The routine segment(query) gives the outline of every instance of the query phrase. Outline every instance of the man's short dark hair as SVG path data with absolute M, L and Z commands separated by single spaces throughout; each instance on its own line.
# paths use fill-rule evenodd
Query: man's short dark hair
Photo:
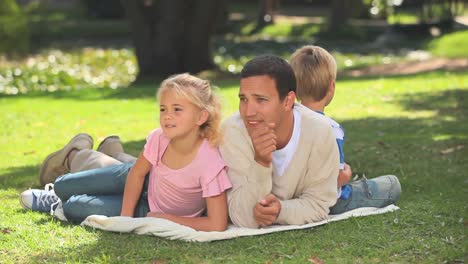
M 246 78 L 256 76 L 266 75 L 270 77 L 275 81 L 280 100 L 284 99 L 290 91 L 296 92 L 296 79 L 292 68 L 287 61 L 277 56 L 268 54 L 258 56 L 252 59 L 246 63 L 241 72 L 241 78 Z

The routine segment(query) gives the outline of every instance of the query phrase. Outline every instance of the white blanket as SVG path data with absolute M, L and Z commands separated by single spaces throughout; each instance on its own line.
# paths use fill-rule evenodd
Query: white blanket
M 218 240 L 230 239 L 243 236 L 248 236 L 259 235 L 276 232 L 290 230 L 310 228 L 331 222 L 343 220 L 352 217 L 359 217 L 371 215 L 381 214 L 394 211 L 400 208 L 394 205 L 390 205 L 383 208 L 360 208 L 338 215 L 329 215 L 328 219 L 319 222 L 302 225 L 276 225 L 265 228 L 257 229 L 243 228 L 232 225 L 230 225 L 226 231 L 220 232 L 211 232 L 197 231 L 189 227 L 184 226 L 165 219 L 153 218 L 149 217 L 139 218 L 123 217 L 119 216 L 115 217 L 108 217 L 100 215 L 92 215 L 87 218 L 80 224 L 108 231 L 128 233 L 133 232 L 140 235 L 148 234 L 167 238 L 173 240 L 178 239 L 188 241 L 204 242 Z

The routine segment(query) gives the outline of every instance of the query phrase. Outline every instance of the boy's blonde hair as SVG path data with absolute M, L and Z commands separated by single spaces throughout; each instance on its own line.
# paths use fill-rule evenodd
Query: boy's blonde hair
M 319 46 L 307 45 L 295 51 L 291 57 L 290 63 L 294 71 L 297 81 L 297 95 L 298 99 L 302 100 L 306 98 L 311 98 L 317 101 L 322 100 L 326 95 L 332 81 L 335 81 L 337 68 L 335 60 L 331 54 Z
M 208 112 L 209 116 L 206 122 L 200 126 L 200 136 L 207 139 L 213 146 L 218 146 L 222 138 L 220 125 L 221 123 L 221 105 L 218 98 L 212 90 L 210 82 L 191 75 L 186 73 L 171 76 L 162 82 L 157 94 L 158 102 L 162 94 L 167 91 L 173 91 L 178 97 L 183 98 L 189 101 L 200 109 Z

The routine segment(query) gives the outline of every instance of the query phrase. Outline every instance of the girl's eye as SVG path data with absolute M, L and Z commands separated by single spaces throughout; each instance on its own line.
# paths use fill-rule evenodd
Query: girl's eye
M 175 111 L 182 111 L 182 108 L 175 108 Z
M 162 108 L 161 107 L 160 112 L 164 112 L 166 110 Z

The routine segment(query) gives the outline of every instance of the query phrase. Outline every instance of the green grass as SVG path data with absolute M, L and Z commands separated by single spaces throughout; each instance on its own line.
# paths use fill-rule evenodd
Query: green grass
M 10 96 L 0 95 L 0 122 L 3 126 L 0 135 L 0 198 L 0 263 L 151 263 L 156 260 L 160 263 L 309 263 L 308 258 L 316 257 L 327 263 L 459 263 L 466 260 L 468 244 L 466 239 L 467 209 L 466 204 L 468 141 L 468 72 L 440 72 L 414 75 L 374 78 L 342 79 L 337 82 L 337 93 L 327 112 L 344 126 L 347 133 L 346 158 L 356 172 L 364 173 L 369 177 L 385 174 L 397 174 L 401 180 L 403 192 L 399 205 L 401 210 L 388 214 L 346 220 L 307 230 L 293 231 L 207 243 L 190 243 L 154 237 L 104 232 L 60 222 L 46 214 L 22 210 L 18 201 L 19 193 L 30 187 L 38 187 L 38 172 L 40 164 L 47 154 L 59 148 L 78 132 L 89 132 L 95 139 L 95 144 L 110 133 L 120 135 L 128 152 L 135 154 L 139 152 L 149 131 L 156 126 L 158 117 L 153 86 L 144 86 L 116 89 L 83 89 L 69 92 L 59 91 L 53 93 L 35 92 L 25 95 Z M 237 80 L 214 81 L 225 100 L 224 117 L 234 112 L 237 106 Z
M 444 35 L 428 43 L 428 48 L 434 55 L 438 56 L 451 58 L 462 57 L 468 58 L 468 30 L 461 31 L 452 33 Z

